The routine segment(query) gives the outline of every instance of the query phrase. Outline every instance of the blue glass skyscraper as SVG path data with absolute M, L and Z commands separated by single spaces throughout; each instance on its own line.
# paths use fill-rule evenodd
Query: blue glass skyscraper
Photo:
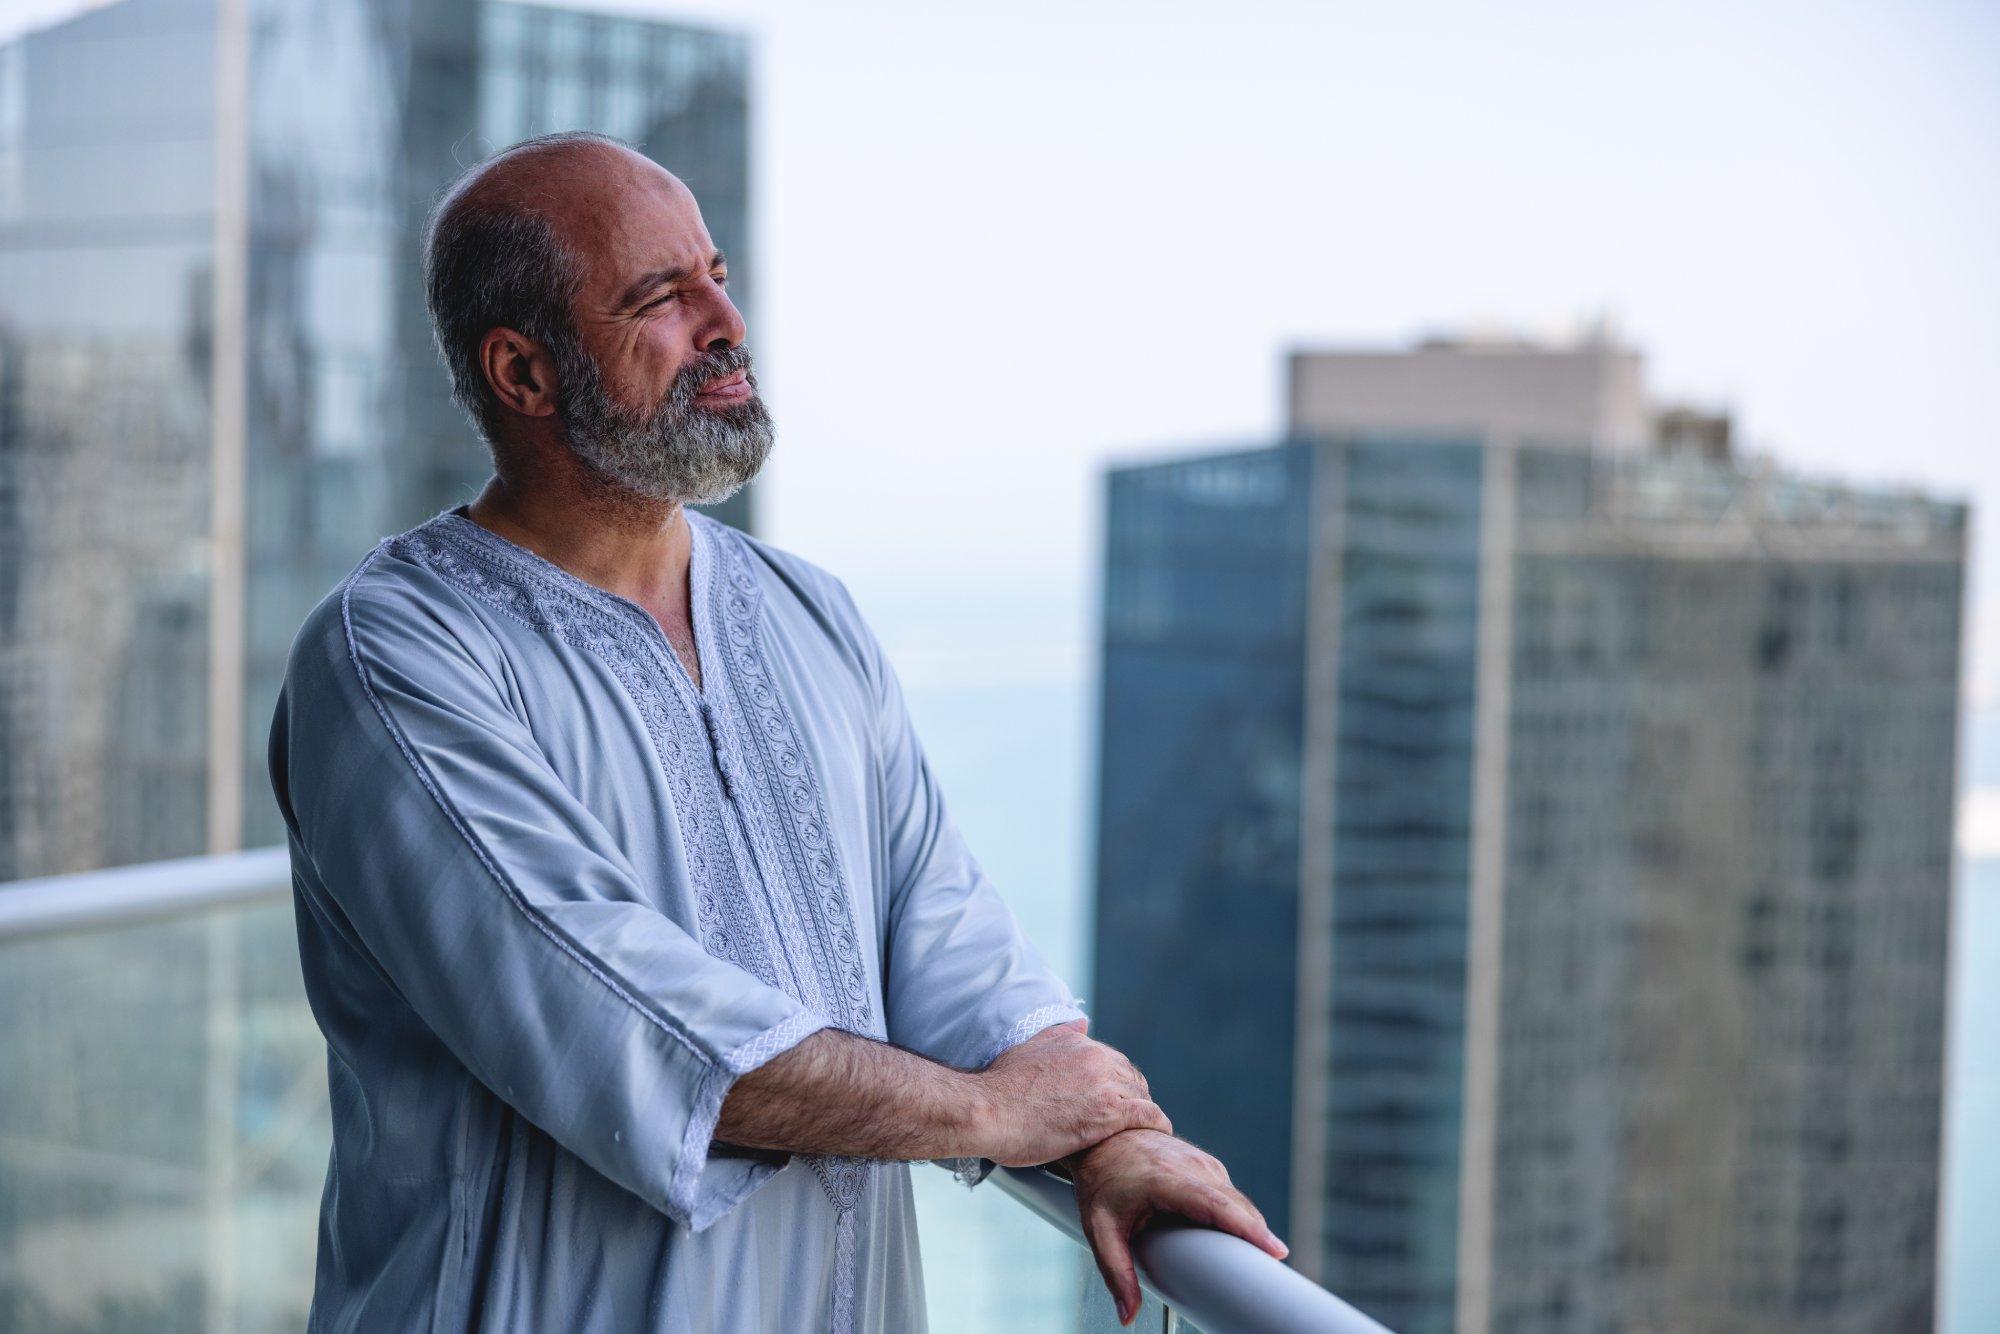
M 1964 507 L 1812 484 L 1692 448 L 1609 448 L 1410 428 L 1306 435 L 1271 447 L 1118 468 L 1108 489 L 1094 1010 L 1102 1036 L 1129 1051 L 1184 1134 L 1218 1154 L 1292 1244 L 1298 1265 L 1404 1334 L 1438 1331 L 1929 1329 L 1931 1319 Z

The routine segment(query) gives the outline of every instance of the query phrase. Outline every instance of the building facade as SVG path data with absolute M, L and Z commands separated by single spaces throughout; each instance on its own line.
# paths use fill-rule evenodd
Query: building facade
M 1120 468 L 1108 482 L 1095 987 L 1097 1030 L 1133 1055 L 1182 1132 L 1216 1153 L 1290 1241 L 1297 1265 L 1401 1332 L 1931 1329 L 1961 600 L 1967 516 L 1961 505 L 1817 485 L 1689 450 L 1601 449 L 1405 430 L 1302 436 L 1273 447 Z
M 489 469 L 486 453 L 454 405 L 428 327 L 421 284 L 420 227 L 443 184 L 495 147 L 550 129 L 595 128 L 631 141 L 689 181 L 718 243 L 740 261 L 747 253 L 749 52 L 744 38 L 671 24 L 485 0 L 123 0 L 0 46 L 0 896 L 15 879 L 283 842 L 262 755 L 287 648 L 303 615 L 376 541 L 474 493 Z M 12 944 L 0 982 L 0 1329 L 182 1332 L 305 1327 L 327 1150 L 326 1050 L 302 993 L 289 903 Z M 731 285 L 741 301 L 755 266 L 738 262 Z M 720 516 L 746 522 L 742 492 Z
M 306 611 L 380 537 L 472 495 L 489 470 L 485 452 L 453 404 L 423 309 L 421 225 L 443 184 L 497 146 L 552 129 L 597 129 L 631 141 L 689 182 L 719 245 L 739 260 L 731 286 L 749 289 L 748 42 L 737 34 L 495 0 L 123 0 L 0 46 L 0 881 L 282 841 L 264 777 L 263 740 L 292 633 Z M 749 495 L 741 492 L 717 512 L 747 524 Z

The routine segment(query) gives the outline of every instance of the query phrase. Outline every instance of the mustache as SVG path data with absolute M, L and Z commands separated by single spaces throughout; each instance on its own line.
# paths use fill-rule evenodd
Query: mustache
M 675 407 L 684 410 L 691 408 L 695 397 L 703 386 L 719 378 L 742 371 L 753 392 L 757 384 L 748 347 L 740 344 L 734 347 L 711 349 L 681 368 L 669 389 L 669 397 Z

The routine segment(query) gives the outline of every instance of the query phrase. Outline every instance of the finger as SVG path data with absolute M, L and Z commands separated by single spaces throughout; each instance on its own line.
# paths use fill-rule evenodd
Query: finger
M 1243 1215 L 1244 1227 L 1227 1229 L 1276 1258 L 1282 1260 L 1289 1254 L 1289 1247 L 1274 1232 L 1260 1213 L 1252 1208 Z
M 1230 1228 L 1234 1233 L 1281 1259 L 1288 1253 L 1288 1248 L 1269 1226 L 1266 1218 L 1248 1197 L 1226 1183 L 1220 1186 L 1233 1200 L 1249 1230 L 1239 1231 Z
M 1172 1135 L 1172 1124 L 1163 1111 L 1149 1099 L 1138 1099 L 1129 1104 L 1124 1129 L 1152 1129 L 1168 1135 Z
M 1114 1302 L 1120 1324 L 1128 1324 L 1135 1318 L 1140 1302 L 1138 1285 L 1130 1248 L 1130 1222 L 1107 1211 L 1094 1209 L 1084 1222 L 1084 1229 L 1101 1275 Z
M 1261 1212 L 1253 1210 L 1256 1235 L 1240 1234 L 1276 1258 L 1283 1259 L 1289 1254 L 1289 1247 L 1269 1226 Z
M 1179 1203 L 1168 1206 L 1196 1221 L 1240 1237 L 1281 1260 L 1288 1254 L 1288 1248 L 1268 1226 L 1262 1215 L 1246 1197 L 1232 1188 L 1219 1188 L 1188 1182 L 1185 1189 L 1175 1193 Z

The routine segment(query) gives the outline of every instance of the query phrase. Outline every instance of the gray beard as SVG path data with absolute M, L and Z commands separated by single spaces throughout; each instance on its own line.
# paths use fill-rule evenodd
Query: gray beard
M 683 368 L 651 414 L 630 414 L 610 396 L 597 363 L 580 345 L 553 350 L 559 367 L 558 415 L 567 429 L 570 447 L 591 473 L 613 490 L 652 501 L 707 505 L 726 500 L 759 472 L 773 444 L 772 421 L 755 385 L 748 352 L 742 347 L 709 353 Z M 753 396 L 741 402 L 714 409 L 694 406 L 695 392 L 704 384 L 739 369 L 744 371 Z

